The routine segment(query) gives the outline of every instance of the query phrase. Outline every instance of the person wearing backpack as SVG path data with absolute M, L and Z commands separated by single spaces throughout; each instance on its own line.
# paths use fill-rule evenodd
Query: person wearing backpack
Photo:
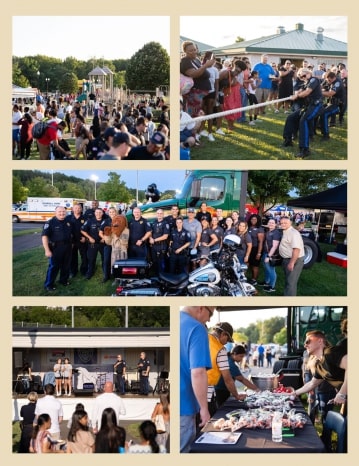
M 58 135 L 57 133 L 60 125 L 62 125 L 60 129 L 62 130 L 66 127 L 66 123 L 61 121 L 59 123 L 57 120 L 57 112 L 53 109 L 49 109 L 49 118 L 46 122 L 46 126 L 44 132 L 42 136 L 36 138 L 39 150 L 40 160 L 48 160 L 50 157 L 51 148 L 51 144 L 53 141 L 55 146 L 58 146 Z

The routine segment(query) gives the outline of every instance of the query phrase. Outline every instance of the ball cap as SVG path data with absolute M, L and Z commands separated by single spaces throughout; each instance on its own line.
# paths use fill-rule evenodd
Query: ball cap
M 106 140 L 107 139 L 110 137 L 113 137 L 117 132 L 115 128 L 113 127 L 109 127 L 104 131 L 103 136 Z
M 217 323 L 215 327 L 215 330 L 218 330 L 227 334 L 229 339 L 229 342 L 233 342 L 233 329 L 232 325 L 227 322 L 223 322 L 221 323 Z
M 129 146 L 133 147 L 134 145 L 131 141 L 129 136 L 128 133 L 124 132 L 116 132 L 114 136 L 113 137 L 113 143 L 118 144 L 126 143 Z
M 156 131 L 153 135 L 150 140 L 154 145 L 161 147 L 165 146 L 167 142 L 167 138 L 166 137 L 162 132 L 158 131 Z

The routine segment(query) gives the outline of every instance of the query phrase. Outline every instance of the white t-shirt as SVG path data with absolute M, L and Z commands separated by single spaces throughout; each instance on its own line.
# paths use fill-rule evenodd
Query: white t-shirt
M 51 428 L 47 430 L 52 434 L 58 433 L 60 432 L 59 417 L 63 417 L 63 409 L 61 401 L 57 399 L 52 395 L 44 395 L 46 396 L 37 400 L 35 411 L 35 415 L 38 416 L 45 413 L 49 415 L 51 419 Z
M 219 79 L 219 73 L 218 69 L 214 66 L 207 68 L 207 72 L 208 71 L 210 75 L 209 80 L 211 84 L 211 87 L 210 92 L 214 92 L 215 90 L 215 83 L 216 79 Z
M 103 410 L 110 407 L 115 410 L 117 419 L 121 416 L 125 416 L 126 412 L 125 406 L 122 399 L 114 393 L 103 393 L 97 397 L 95 401 L 93 406 L 92 415 L 91 419 L 93 428 L 100 429 L 101 425 L 101 421 L 102 415 Z
M 12 129 L 17 129 L 21 128 L 21 125 L 13 124 L 19 121 L 22 117 L 22 113 L 18 110 L 18 111 L 12 113 Z

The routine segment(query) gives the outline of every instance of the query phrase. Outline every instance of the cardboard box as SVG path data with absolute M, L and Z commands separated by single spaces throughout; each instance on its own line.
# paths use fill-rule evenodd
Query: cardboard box
M 337 265 L 338 265 L 344 268 L 347 268 L 347 256 L 339 253 L 334 252 L 331 252 L 327 253 L 327 262 Z

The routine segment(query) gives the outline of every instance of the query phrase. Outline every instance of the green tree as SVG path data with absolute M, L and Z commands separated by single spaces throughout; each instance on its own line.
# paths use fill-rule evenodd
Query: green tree
M 74 306 L 74 315 L 75 327 L 80 328 L 82 327 L 87 328 L 91 327 L 96 328 L 119 328 L 125 326 L 125 307 L 107 306 L 109 307 L 97 306 L 80 307 Z M 44 327 L 54 325 L 62 325 L 71 326 L 72 316 L 72 308 L 36 306 L 18 306 L 13 308 L 13 323 L 38 324 Z M 160 328 L 169 328 L 170 324 L 170 308 L 167 306 L 146 307 L 138 306 L 129 306 L 128 311 L 129 327 Z
M 13 180 L 12 187 L 13 191 L 12 200 L 13 203 L 16 203 L 25 201 L 28 196 L 28 189 L 25 187 L 23 185 L 19 178 L 17 176 L 13 176 Z
M 66 185 L 64 189 L 60 191 L 61 198 L 62 197 L 71 197 L 75 198 L 86 199 L 83 187 L 81 185 L 73 183 L 66 183 Z
M 346 172 L 335 170 L 318 170 L 314 171 L 310 170 L 282 170 L 278 171 L 266 170 L 250 170 L 248 174 L 247 195 L 251 203 L 257 207 L 260 215 L 262 215 L 278 203 L 286 203 L 291 197 L 291 192 L 297 192 L 299 196 L 310 194 L 313 186 L 316 191 L 320 186 L 320 190 L 343 183 L 346 179 Z
M 110 201 L 115 202 L 123 202 L 128 203 L 131 199 L 129 190 L 127 188 L 125 182 L 121 181 L 121 175 L 115 172 L 108 172 L 108 181 L 100 185 L 98 189 L 98 198 L 102 200 Z
M 241 332 L 235 331 L 233 334 L 233 339 L 236 344 L 240 344 L 247 341 L 247 337 L 246 334 Z
M 126 84 L 129 89 L 134 90 L 142 90 L 153 91 L 161 85 L 169 85 L 170 67 L 170 60 L 167 52 L 158 42 L 149 42 L 133 55 L 129 61 L 126 73 Z
M 277 316 L 263 321 L 261 325 L 261 338 L 264 343 L 269 343 L 273 342 L 274 336 L 276 334 L 282 329 L 285 323 L 285 319 L 282 317 Z
M 105 309 L 98 323 L 100 327 L 113 327 L 117 328 L 119 326 L 118 315 L 116 308 L 108 308 L 106 309 Z
M 60 193 L 56 187 L 51 185 L 47 180 L 41 177 L 37 177 L 29 181 L 28 185 L 27 185 L 30 197 L 60 197 Z
M 63 77 L 63 78 L 59 86 L 59 88 L 60 92 L 65 94 L 68 93 L 77 93 L 78 91 L 78 78 L 75 74 L 71 72 L 67 72 Z
M 273 342 L 279 345 L 282 345 L 286 343 L 287 341 L 287 331 L 286 327 L 283 327 L 282 329 L 273 336 Z
M 118 71 L 114 76 L 114 87 L 123 88 L 126 86 L 126 71 Z
M 252 323 L 246 328 L 242 328 L 238 329 L 238 331 L 247 335 L 249 341 L 253 343 L 257 343 L 259 341 L 260 335 L 259 327 L 258 327 L 257 323 Z

